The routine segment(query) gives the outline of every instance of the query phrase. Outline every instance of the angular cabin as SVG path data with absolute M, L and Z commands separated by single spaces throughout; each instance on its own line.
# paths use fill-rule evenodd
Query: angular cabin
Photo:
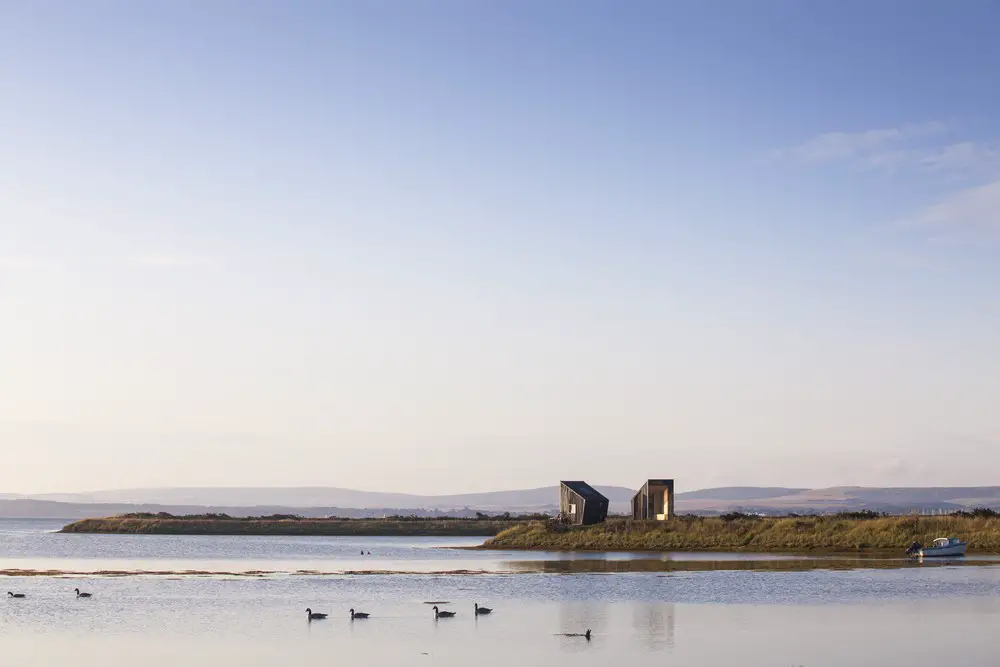
M 632 498 L 632 514 L 634 520 L 666 520 L 674 517 L 674 479 L 648 479 Z
M 563 521 L 573 525 L 589 525 L 603 522 L 607 517 L 609 505 L 609 500 L 595 489 L 585 482 L 581 481 L 561 481 L 560 486 L 560 513 Z

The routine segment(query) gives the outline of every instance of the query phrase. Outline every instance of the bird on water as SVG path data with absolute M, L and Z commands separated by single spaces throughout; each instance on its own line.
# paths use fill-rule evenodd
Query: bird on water
M 362 612 L 357 612 L 352 608 L 350 611 L 350 615 L 352 620 L 357 619 L 365 619 L 369 618 L 370 614 Z
M 81 592 L 79 588 L 75 588 L 74 590 L 78 598 L 88 598 L 92 597 L 92 594 L 90 593 L 85 592 Z
M 309 608 L 306 609 L 308 617 L 308 620 L 312 621 L 313 620 L 319 620 L 326 619 L 328 615 L 325 613 L 314 612 Z
M 16 598 L 20 599 L 26 597 L 26 595 L 22 593 L 15 593 L 8 591 L 7 595 L 11 598 Z
M 474 605 L 476 615 L 487 615 L 493 612 L 492 608 L 482 607 L 479 606 L 477 602 Z
M 456 616 L 456 612 L 446 611 L 442 611 L 436 606 L 434 606 L 433 609 L 435 613 L 435 618 L 450 618 Z
M 587 629 L 585 633 L 564 633 L 564 636 L 569 637 L 582 637 L 589 641 L 591 640 L 591 630 Z

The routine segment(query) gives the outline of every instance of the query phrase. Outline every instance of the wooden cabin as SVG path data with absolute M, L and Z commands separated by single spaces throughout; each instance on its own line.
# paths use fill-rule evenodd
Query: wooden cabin
M 585 482 L 581 481 L 561 481 L 560 486 L 560 516 L 564 522 L 574 525 L 589 525 L 603 522 L 607 517 L 609 506 L 609 500 L 595 489 Z
M 674 479 L 648 479 L 632 498 L 632 515 L 635 520 L 666 520 L 671 518 L 675 515 L 674 508 Z

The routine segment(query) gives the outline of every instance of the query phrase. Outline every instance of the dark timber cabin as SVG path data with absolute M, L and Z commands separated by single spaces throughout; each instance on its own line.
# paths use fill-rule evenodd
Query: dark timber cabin
M 575 525 L 589 525 L 603 522 L 607 516 L 609 505 L 608 499 L 584 481 L 562 481 L 560 485 L 560 512 L 563 521 Z
M 666 520 L 674 516 L 674 479 L 648 479 L 632 498 L 632 515 L 634 520 Z

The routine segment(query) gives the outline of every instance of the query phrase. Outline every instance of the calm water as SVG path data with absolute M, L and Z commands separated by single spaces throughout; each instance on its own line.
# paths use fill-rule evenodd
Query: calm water
M 605 665 L 612 661 L 639 659 L 679 665 L 911 665 L 919 661 L 972 665 L 997 665 L 994 632 L 1000 621 L 1000 566 L 988 561 L 921 567 L 904 560 L 830 560 L 789 557 L 747 558 L 735 555 L 615 555 L 500 554 L 455 548 L 476 543 L 468 540 L 373 538 L 285 538 L 57 535 L 58 522 L 0 522 L 0 570 L 15 572 L 0 579 L 0 591 L 25 592 L 28 599 L 0 601 L 0 634 L 6 664 L 30 667 L 71 662 L 86 667 L 129 665 L 283 665 L 291 661 L 372 665 L 506 665 L 515 660 L 530 665 Z M 428 601 L 446 601 L 459 617 L 435 622 Z M 473 600 L 494 607 L 492 616 L 476 619 L 472 614 Z M 371 620 L 350 622 L 347 611 L 351 606 L 372 613 Z M 326 621 L 307 623 L 304 608 L 331 613 Z M 93 592 L 92 600 L 76 600 L 72 588 Z M 592 629 L 593 640 L 560 636 Z

